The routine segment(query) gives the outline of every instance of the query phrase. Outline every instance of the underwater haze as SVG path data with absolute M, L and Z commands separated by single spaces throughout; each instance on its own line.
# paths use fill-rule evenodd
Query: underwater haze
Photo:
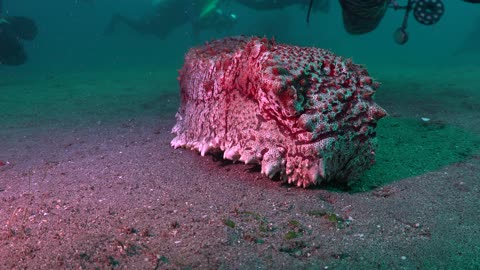
M 466 56 L 456 54 L 472 31 L 479 29 L 478 21 L 480 14 L 479 7 L 457 0 L 445 2 L 446 8 L 444 16 L 437 25 L 429 26 L 421 25 L 410 16 L 409 24 L 410 40 L 406 45 L 400 46 L 393 42 L 393 33 L 401 24 L 403 15 L 401 11 L 388 10 L 386 16 L 377 29 L 368 35 L 351 36 L 343 29 L 340 6 L 336 1 L 332 1 L 329 14 L 313 13 L 310 24 L 305 24 L 306 10 L 294 7 L 278 11 L 257 11 L 232 3 L 227 5 L 226 9 L 237 14 L 239 23 L 229 32 L 218 34 L 213 31 L 202 33 L 200 41 L 227 36 L 246 34 L 254 34 L 275 38 L 281 42 L 286 42 L 298 45 L 313 46 L 329 49 L 340 55 L 353 58 L 355 62 L 375 66 L 391 65 L 396 66 L 420 65 L 425 66 L 469 64 L 477 63 L 479 54 Z M 20 69 L 10 70 L 2 67 L 2 72 L 17 72 L 21 70 L 43 71 L 70 70 L 94 70 L 100 68 L 123 68 L 148 65 L 169 67 L 173 66 L 180 67 L 187 49 L 202 42 L 192 40 L 191 27 L 186 25 L 176 30 L 163 41 L 152 36 L 137 34 L 125 27 L 119 30 L 116 35 L 105 37 L 103 32 L 113 12 L 135 17 L 139 17 L 151 9 L 151 1 L 145 0 L 132 1 L 124 0 L 99 0 L 91 2 L 77 0 L 61 0 L 39 1 L 20 0 L 18 1 L 5 1 L 4 7 L 6 14 L 21 14 L 35 19 L 39 28 L 38 40 L 27 45 L 30 61 Z M 166 23 L 174 18 L 162 18 Z M 174 17 L 179 15 L 170 14 Z
M 155 1 L 180 5 L 155 17 L 151 0 L 3 0 L 3 17 L 25 16 L 35 20 L 39 33 L 33 41 L 21 40 L 28 58 L 21 66 L 0 65 L 0 269 L 480 269 L 480 74 L 480 5 L 457 0 L 444 0 L 445 13 L 438 23 L 429 26 L 418 23 L 411 13 L 408 22 L 409 41 L 402 46 L 394 42 L 393 32 L 402 25 L 404 10 L 389 9 L 376 30 L 360 35 L 348 34 L 343 24 L 340 1 L 330 0 L 329 10 L 311 12 L 310 23 L 306 22 L 308 0 L 277 10 L 255 10 L 239 3 L 260 1 L 239 0 L 209 1 L 220 4 L 221 12 L 214 10 L 224 21 L 197 33 L 190 23 L 169 29 L 183 20 L 196 21 L 195 0 Z M 185 85 L 212 85 L 195 81 L 204 70 L 190 58 L 190 69 L 179 74 L 188 51 L 215 39 L 240 35 L 273 38 L 279 43 L 327 49 L 362 66 L 379 85 L 372 102 L 369 92 L 363 95 L 378 111 L 372 123 L 368 130 L 377 141 L 376 150 L 367 152 L 376 162 L 359 177 L 344 184 L 329 183 L 314 187 L 302 188 L 266 177 L 258 165 L 222 160 L 222 155 L 202 155 L 190 149 L 174 149 L 172 129 L 182 117 L 177 111 L 182 101 L 178 78 L 191 78 Z M 137 19 L 145 16 L 156 19 L 135 30 L 125 24 L 126 18 Z M 240 126 L 249 120 L 248 104 L 236 104 Z M 221 114 L 222 107 L 210 102 L 208 109 Z M 6 26 L 0 16 L 0 42 Z M 208 128 L 198 112 L 199 126 Z M 271 1 L 279 5 L 291 0 Z M 158 36 L 142 32 L 155 31 Z

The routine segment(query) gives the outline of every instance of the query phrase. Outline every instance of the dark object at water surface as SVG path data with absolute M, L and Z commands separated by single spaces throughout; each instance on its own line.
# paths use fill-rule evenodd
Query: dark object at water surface
M 339 0 L 342 7 L 342 14 L 343 18 L 344 26 L 347 32 L 351 34 L 362 34 L 370 32 L 374 30 L 378 25 L 384 16 L 386 12 L 388 5 L 388 1 L 382 0 Z
M 13 16 L 11 17 L 0 17 L 0 64 L 14 66 L 24 64 L 27 60 L 27 56 L 23 47 L 21 40 L 33 40 L 36 36 L 38 31 L 35 22 L 27 17 L 17 16 Z

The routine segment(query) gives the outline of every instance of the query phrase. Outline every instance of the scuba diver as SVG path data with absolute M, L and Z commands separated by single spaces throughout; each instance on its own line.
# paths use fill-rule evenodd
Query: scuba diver
M 183 25 L 191 23 L 194 37 L 197 37 L 200 32 L 204 30 L 210 30 L 223 31 L 231 29 L 237 21 L 237 16 L 232 13 L 225 13 L 219 6 L 221 0 L 152 0 L 153 13 L 145 15 L 139 19 L 133 19 L 117 14 L 113 15 L 104 33 L 109 34 L 113 33 L 120 23 L 126 25 L 138 33 L 154 35 L 162 39 L 166 38 L 174 29 Z
M 35 22 L 29 18 L 21 16 L 7 16 L 3 15 L 3 0 L 0 0 L 0 65 L 7 65 L 14 66 L 24 64 L 27 60 L 27 55 L 23 47 L 22 40 L 30 41 L 35 39 L 38 31 Z
M 351 34 L 364 34 L 375 30 L 383 18 L 388 8 L 396 10 L 405 10 L 402 24 L 394 33 L 394 41 L 399 44 L 404 44 L 408 41 L 407 24 L 410 13 L 412 12 L 417 22 L 426 25 L 432 25 L 437 23 L 441 18 L 444 13 L 445 8 L 442 0 L 408 0 L 405 6 L 400 5 L 394 0 L 339 0 L 342 10 L 342 14 L 344 26 L 347 32 Z M 480 3 L 480 0 L 463 0 L 461 1 L 472 3 Z M 315 0 L 310 0 L 310 8 L 312 5 Z M 308 23 L 309 12 L 307 13 L 307 21 Z

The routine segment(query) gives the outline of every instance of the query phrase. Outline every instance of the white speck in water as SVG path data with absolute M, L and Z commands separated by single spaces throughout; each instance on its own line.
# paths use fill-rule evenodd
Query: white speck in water
M 421 119 L 422 121 L 427 122 L 431 120 L 430 118 L 425 117 L 421 117 Z

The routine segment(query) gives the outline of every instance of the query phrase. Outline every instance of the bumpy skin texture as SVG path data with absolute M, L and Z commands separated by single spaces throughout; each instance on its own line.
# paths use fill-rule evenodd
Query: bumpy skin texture
M 181 104 L 176 116 L 177 122 L 172 131 L 177 136 L 171 141 L 171 146 L 197 150 L 202 154 L 222 152 L 224 159 L 237 160 L 250 164 L 260 164 L 262 173 L 271 178 L 276 175 L 292 184 L 305 187 L 327 181 L 346 182 L 357 178 L 375 162 L 375 130 L 377 121 L 387 114 L 372 99 L 378 83 L 374 82 L 365 69 L 326 50 L 277 44 L 273 41 L 256 38 L 236 37 L 217 40 L 198 48 L 191 49 L 186 56 L 184 65 L 179 74 L 181 94 Z

